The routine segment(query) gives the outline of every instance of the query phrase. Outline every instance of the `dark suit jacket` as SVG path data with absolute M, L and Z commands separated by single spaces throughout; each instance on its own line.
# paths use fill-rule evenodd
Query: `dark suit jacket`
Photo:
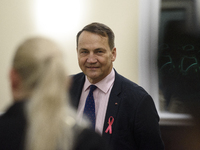
M 3 150 L 23 150 L 24 145 L 24 141 L 26 126 L 26 121 L 24 113 L 24 103 L 20 102 L 16 102 L 18 103 L 14 103 L 1 117 L 0 115 L 0 149 Z
M 0 150 L 24 150 L 24 143 L 26 128 L 26 117 L 24 114 L 24 102 L 17 102 L 12 105 L 6 112 L 6 113 L 1 116 L 0 117 Z M 75 135 L 74 144 L 73 150 L 109 150 L 108 146 L 101 136 L 96 133 L 92 130 L 91 129 L 83 128 L 78 125 L 77 125 L 73 127 Z
M 103 133 L 103 137 L 109 144 L 115 150 L 163 150 L 164 146 L 161 138 L 159 126 L 158 121 L 159 123 L 159 117 L 156 110 L 154 103 L 150 95 L 141 87 L 120 75 L 115 71 L 115 79 L 113 87 L 111 91 L 108 103 L 106 115 L 104 122 Z M 85 75 L 83 73 L 79 73 L 79 74 L 72 76 L 72 84 L 70 90 L 70 94 L 72 101 L 72 105 L 77 108 L 78 106 L 81 94 L 85 79 Z M 108 120 L 111 115 L 114 119 L 114 122 L 112 126 L 112 134 L 104 133 L 108 126 Z

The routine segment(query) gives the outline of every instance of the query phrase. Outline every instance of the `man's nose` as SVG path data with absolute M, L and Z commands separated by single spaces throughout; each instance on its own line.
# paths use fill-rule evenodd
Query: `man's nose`
M 89 54 L 89 55 L 87 59 L 87 62 L 90 63 L 96 63 L 97 61 L 97 59 L 93 53 Z

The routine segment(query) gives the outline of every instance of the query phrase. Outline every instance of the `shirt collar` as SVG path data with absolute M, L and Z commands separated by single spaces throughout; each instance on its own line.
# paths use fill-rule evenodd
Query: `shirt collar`
M 95 84 L 98 88 L 99 89 L 105 93 L 107 93 L 112 85 L 113 85 L 115 77 L 115 72 L 113 68 L 110 73 L 111 74 L 109 74 L 103 79 L 97 83 Z M 84 77 L 86 78 L 85 82 L 83 90 L 84 88 L 84 92 L 85 91 L 88 89 L 91 84 L 87 78 L 88 77 Z

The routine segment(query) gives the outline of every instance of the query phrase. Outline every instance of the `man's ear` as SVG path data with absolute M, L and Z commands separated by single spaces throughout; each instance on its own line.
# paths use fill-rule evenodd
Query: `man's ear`
M 11 86 L 12 90 L 16 90 L 20 87 L 21 81 L 21 77 L 20 76 L 15 69 L 12 68 L 10 71 L 10 76 L 9 74 L 10 78 Z
M 112 62 L 114 62 L 116 58 L 116 50 L 115 46 L 112 50 Z

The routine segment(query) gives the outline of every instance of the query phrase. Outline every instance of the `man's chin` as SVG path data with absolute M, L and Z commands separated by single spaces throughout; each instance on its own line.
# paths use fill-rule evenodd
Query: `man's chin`
M 98 78 L 98 77 L 99 76 L 95 75 L 88 74 L 87 77 L 89 77 L 89 78 L 94 80 Z
M 91 73 L 87 73 L 86 75 L 89 79 L 93 80 L 97 80 L 99 76 L 98 74 L 93 72 L 94 73 L 89 72 Z

